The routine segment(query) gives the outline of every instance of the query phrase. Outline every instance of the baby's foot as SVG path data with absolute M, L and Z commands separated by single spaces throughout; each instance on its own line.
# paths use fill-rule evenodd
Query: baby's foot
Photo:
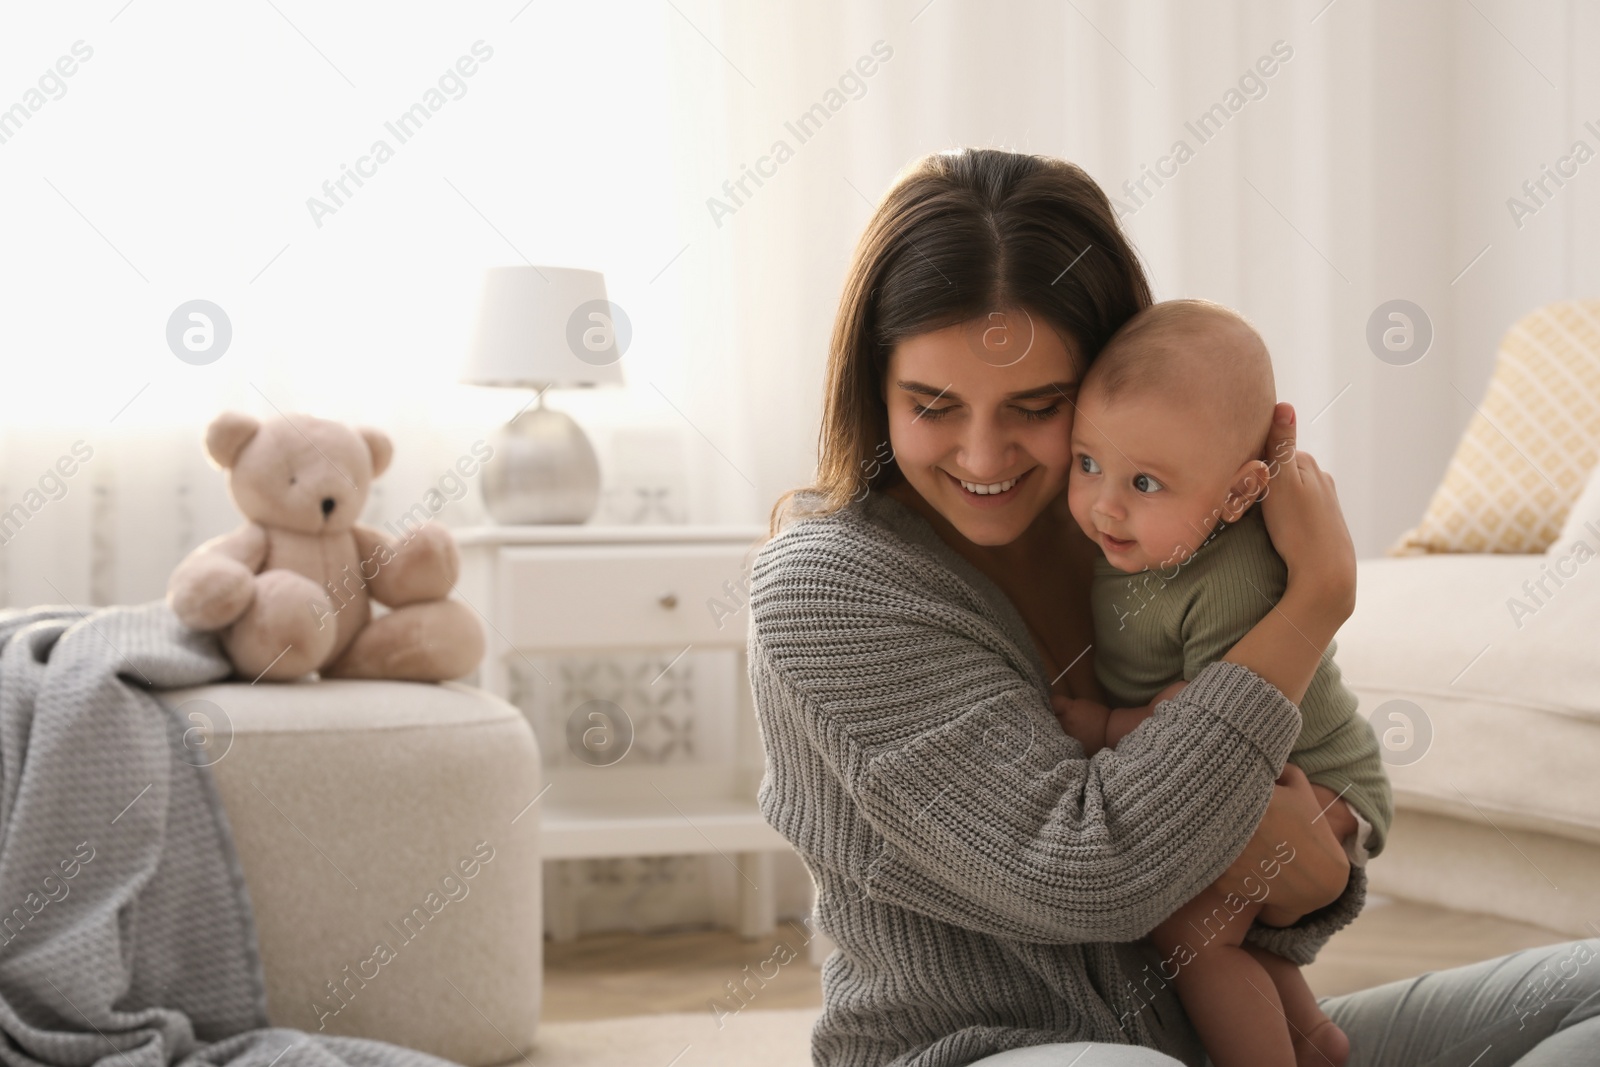
M 1331 1019 L 1327 1019 L 1305 1034 L 1293 1033 L 1293 1044 L 1297 1067 L 1344 1067 L 1350 1052 L 1350 1040 Z

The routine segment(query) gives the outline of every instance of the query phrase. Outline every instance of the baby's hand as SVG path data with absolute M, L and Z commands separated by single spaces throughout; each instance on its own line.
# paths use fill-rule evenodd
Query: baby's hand
M 1150 705 L 1152 711 L 1156 705 L 1164 701 L 1174 698 L 1189 682 L 1181 680 L 1165 688 L 1152 699 Z
M 1105 735 L 1105 744 L 1109 747 L 1115 747 L 1130 733 L 1151 716 L 1158 704 L 1174 697 L 1187 685 L 1187 681 L 1179 681 L 1165 688 L 1153 698 L 1149 704 L 1141 707 L 1113 709 L 1108 714 Z
M 1053 710 L 1064 731 L 1082 745 L 1086 755 L 1091 756 L 1106 745 L 1106 726 L 1110 710 L 1104 705 L 1094 701 L 1057 695 L 1052 698 Z

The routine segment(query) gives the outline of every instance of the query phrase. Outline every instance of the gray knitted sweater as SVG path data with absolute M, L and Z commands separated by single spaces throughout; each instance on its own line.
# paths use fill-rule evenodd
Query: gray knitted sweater
M 797 848 L 817 885 L 816 925 L 838 945 L 823 967 L 824 1011 L 813 1031 L 813 1061 L 825 1067 L 954 1067 L 1014 1047 L 1073 1040 L 1144 1045 L 1193 1064 L 1204 1060 L 1180 1011 L 1151 1009 L 1162 983 L 1145 934 L 1223 872 L 1252 835 L 1301 726 L 1299 711 L 1275 687 L 1239 664 L 1215 662 L 1125 741 L 1090 758 L 1060 728 L 1049 707 L 1046 677 L 1025 625 L 1003 592 L 942 541 L 923 518 L 886 495 L 872 493 L 832 516 L 795 521 L 764 547 L 756 558 L 751 589 L 750 673 L 766 756 L 759 800 L 765 818 Z M 1359 911 L 1366 891 L 1359 866 L 1339 900 L 1275 934 L 1269 948 L 1301 963 Z

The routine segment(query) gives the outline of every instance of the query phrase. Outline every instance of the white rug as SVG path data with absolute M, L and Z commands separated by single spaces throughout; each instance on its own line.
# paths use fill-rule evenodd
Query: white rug
M 810 1067 L 810 1031 L 819 1009 L 765 1010 L 748 1009 L 722 1018 L 720 1027 L 711 1012 L 635 1016 L 583 1022 L 542 1023 L 528 1059 L 538 1067 L 749 1067 L 752 1063 L 768 1067 Z M 519 1057 L 504 1066 L 526 1065 L 527 1061 Z

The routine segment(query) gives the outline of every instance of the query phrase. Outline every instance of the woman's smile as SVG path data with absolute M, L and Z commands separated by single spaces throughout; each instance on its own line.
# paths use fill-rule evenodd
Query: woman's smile
M 979 482 L 961 478 L 945 470 L 941 470 L 971 506 L 988 508 L 1007 505 L 1018 498 L 1017 487 L 1037 468 L 1031 467 L 1010 478 L 989 482 Z

